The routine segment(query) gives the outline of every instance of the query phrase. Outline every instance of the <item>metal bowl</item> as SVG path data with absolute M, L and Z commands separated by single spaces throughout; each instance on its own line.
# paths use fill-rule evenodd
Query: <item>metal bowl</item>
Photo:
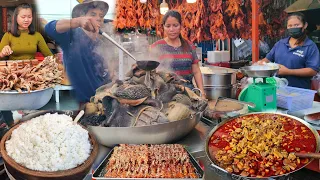
M 248 66 L 242 67 L 240 68 L 241 72 L 245 74 L 249 77 L 271 77 L 275 75 L 278 71 L 279 70 L 279 66 L 277 65 L 270 66 L 266 65 L 255 65 L 253 66 Z
M 217 100 L 212 100 L 207 103 L 209 104 L 204 112 L 204 114 L 203 116 L 207 119 L 212 121 L 216 120 L 220 122 L 223 120 L 229 119 L 235 117 L 246 114 L 249 112 L 248 105 L 230 101 L 231 100 L 221 100 L 220 102 L 224 103 L 222 104 L 224 105 L 219 107 L 225 107 L 226 109 L 227 110 L 216 109 Z M 231 106 L 235 104 L 239 107 Z
M 32 110 L 39 109 L 47 104 L 51 98 L 53 94 L 53 88 L 48 88 L 29 92 L 25 91 L 20 93 L 16 91 L 0 91 L 0 110 Z
M 99 143 L 103 145 L 108 147 L 112 147 L 118 144 L 158 144 L 171 143 L 176 141 L 187 135 L 187 134 L 193 130 L 200 120 L 202 116 L 202 112 L 200 112 L 189 118 L 182 120 L 166 123 L 156 125 L 136 127 L 108 127 L 92 126 L 88 126 L 88 130 L 96 137 Z

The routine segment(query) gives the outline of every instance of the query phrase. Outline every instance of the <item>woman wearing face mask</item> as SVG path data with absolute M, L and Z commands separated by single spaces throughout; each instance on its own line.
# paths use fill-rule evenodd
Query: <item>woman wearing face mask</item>
M 199 60 L 196 53 L 196 49 L 194 45 L 186 40 L 181 36 L 181 25 L 182 21 L 180 13 L 173 10 L 169 10 L 164 16 L 162 22 L 164 28 L 165 38 L 158 41 L 151 45 L 151 51 L 155 57 L 158 57 L 161 67 L 168 70 L 168 69 L 174 72 L 178 75 L 182 76 L 182 78 L 191 82 L 184 85 L 192 89 L 193 87 L 192 82 L 193 76 L 197 86 L 201 91 L 202 94 L 205 98 L 205 93 L 203 87 L 203 82 L 201 72 L 198 64 Z
M 301 13 L 293 13 L 288 16 L 287 21 L 287 30 L 289 35 L 290 36 L 277 42 L 272 49 L 263 60 L 259 61 L 259 63 L 266 62 L 273 62 L 277 63 L 281 66 L 277 75 L 287 79 L 290 86 L 308 89 L 312 88 L 311 87 L 311 78 L 316 75 L 319 70 L 320 60 L 319 51 L 315 43 L 307 37 L 306 33 L 306 29 L 308 25 L 305 19 L 305 16 Z
M 3 37 L 0 44 L 0 58 L 5 58 L 3 57 L 9 56 L 9 60 L 19 60 L 34 59 L 38 48 L 44 56 L 51 56 L 52 54 L 47 46 L 45 41 L 42 35 L 35 31 L 34 19 L 33 15 L 32 6 L 25 3 L 18 6 L 15 10 L 13 16 L 13 21 L 10 29 Z

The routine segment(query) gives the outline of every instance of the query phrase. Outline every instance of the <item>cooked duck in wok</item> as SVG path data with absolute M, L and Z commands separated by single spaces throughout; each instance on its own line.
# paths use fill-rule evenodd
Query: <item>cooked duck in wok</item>
M 114 83 L 105 85 L 97 89 L 95 96 L 91 98 L 91 102 L 86 104 L 85 115 L 80 122 L 85 125 L 89 125 L 109 127 L 118 127 L 141 126 L 153 125 L 172 121 L 176 121 L 189 118 L 196 114 L 196 112 L 203 111 L 207 105 L 207 101 L 199 96 L 187 87 L 184 87 L 185 80 L 173 73 L 152 71 L 150 75 L 150 82 L 146 80 L 146 72 L 135 66 L 127 73 L 127 79 L 123 81 L 118 80 Z M 149 88 L 144 82 L 148 82 Z

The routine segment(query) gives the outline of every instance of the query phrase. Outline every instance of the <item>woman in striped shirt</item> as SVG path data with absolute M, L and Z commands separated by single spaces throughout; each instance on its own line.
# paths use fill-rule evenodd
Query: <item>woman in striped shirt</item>
M 151 45 L 151 52 L 159 59 L 160 63 L 160 68 L 175 72 L 176 74 L 189 81 L 190 83 L 186 84 L 186 86 L 192 89 L 193 87 L 192 81 L 193 77 L 197 86 L 201 91 L 205 98 L 205 93 L 203 87 L 203 82 L 201 72 L 198 64 L 199 60 L 196 53 L 196 49 L 194 45 L 190 42 L 181 37 L 181 25 L 182 21 L 180 13 L 174 10 L 170 10 L 164 15 L 162 23 L 164 27 L 165 38 L 158 41 Z

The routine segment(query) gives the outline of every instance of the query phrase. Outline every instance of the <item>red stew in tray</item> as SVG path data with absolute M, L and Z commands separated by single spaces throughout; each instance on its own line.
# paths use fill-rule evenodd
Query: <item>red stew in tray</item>
M 316 140 L 314 135 L 310 129 L 300 122 L 289 117 L 277 114 L 254 114 L 237 118 L 226 123 L 218 129 L 214 133 L 211 137 L 208 145 L 211 158 L 219 166 L 234 174 L 251 177 L 267 177 L 285 174 L 296 170 L 302 167 L 310 161 L 308 158 L 300 158 L 295 156 L 293 152 L 315 152 L 316 148 Z

